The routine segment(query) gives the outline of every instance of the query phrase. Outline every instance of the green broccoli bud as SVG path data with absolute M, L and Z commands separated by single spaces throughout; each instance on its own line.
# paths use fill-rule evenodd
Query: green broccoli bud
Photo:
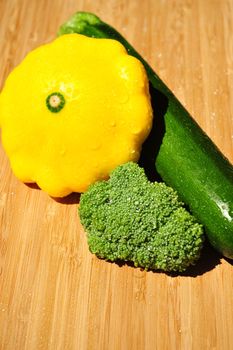
M 193 265 L 199 258 L 204 239 L 203 228 L 189 212 L 184 208 L 184 204 L 180 201 L 177 194 L 174 190 L 163 183 L 149 182 L 142 168 L 132 162 L 116 167 L 112 172 L 109 180 L 98 182 L 90 186 L 87 192 L 81 195 L 79 210 L 80 220 L 86 232 L 90 251 L 99 257 L 107 260 L 133 262 L 137 266 L 147 269 L 158 269 L 170 272 L 184 272 L 188 266 Z

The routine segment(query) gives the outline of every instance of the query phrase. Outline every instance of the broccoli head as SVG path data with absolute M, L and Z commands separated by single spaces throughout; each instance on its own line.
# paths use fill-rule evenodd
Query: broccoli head
M 89 248 L 91 252 L 102 258 L 112 261 L 124 261 L 131 262 L 135 265 L 147 269 L 159 269 L 170 272 L 174 271 L 181 272 L 196 262 L 200 255 L 204 237 L 203 228 L 196 220 L 184 207 L 177 194 L 174 190 L 163 183 L 152 183 L 148 181 L 143 169 L 134 163 L 130 162 L 119 166 L 111 174 L 109 180 L 98 182 L 90 186 L 87 192 L 81 195 L 79 210 L 80 220 L 87 234 Z

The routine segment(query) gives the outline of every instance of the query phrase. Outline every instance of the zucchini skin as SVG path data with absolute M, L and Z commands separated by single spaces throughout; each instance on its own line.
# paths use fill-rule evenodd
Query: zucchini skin
M 152 99 L 152 103 L 154 111 L 157 104 L 156 97 L 161 96 L 165 101 L 166 107 L 163 114 L 159 116 L 158 123 L 162 124 L 164 130 L 160 144 L 158 149 L 153 156 L 154 164 L 157 171 L 163 180 L 177 191 L 181 199 L 189 206 L 190 210 L 204 226 L 206 233 L 211 244 L 226 257 L 233 259 L 233 167 L 204 132 L 172 93 L 148 64 L 134 49 L 114 28 L 103 22 L 99 18 L 93 14 L 84 12 L 78 12 L 67 22 L 60 28 L 58 35 L 70 33 L 77 33 L 96 38 L 108 38 L 120 41 L 125 47 L 130 54 L 138 58 L 143 64 L 147 72 L 150 83 L 150 87 Z

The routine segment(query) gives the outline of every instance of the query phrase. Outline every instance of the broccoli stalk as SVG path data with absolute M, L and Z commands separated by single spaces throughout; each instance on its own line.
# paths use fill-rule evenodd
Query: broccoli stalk
M 204 239 L 203 228 L 189 212 L 185 209 L 176 192 L 171 188 L 162 183 L 152 183 L 148 181 L 143 169 L 134 163 L 130 162 L 119 166 L 113 170 L 108 181 L 102 181 L 90 186 L 87 192 L 81 195 L 79 210 L 80 220 L 86 231 L 90 251 L 99 257 L 107 260 L 133 262 L 137 266 L 147 269 L 158 269 L 170 272 L 174 271 L 181 272 L 198 260 Z

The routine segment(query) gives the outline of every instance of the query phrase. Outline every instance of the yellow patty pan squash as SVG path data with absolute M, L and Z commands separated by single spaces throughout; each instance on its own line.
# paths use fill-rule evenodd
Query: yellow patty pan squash
M 29 53 L 19 66 L 14 69 L 7 79 L 4 87 L 0 96 L 0 125 L 2 129 L 2 143 L 10 161 L 13 172 L 22 181 L 26 183 L 34 182 L 51 196 L 62 197 L 72 192 L 83 192 L 95 181 L 107 178 L 111 170 L 120 164 L 130 161 L 138 161 L 142 143 L 150 132 L 152 121 L 152 113 L 146 73 L 140 61 L 126 53 L 125 49 L 119 42 L 109 39 L 96 39 L 77 34 L 69 34 L 60 37 L 48 44 L 42 46 Z

